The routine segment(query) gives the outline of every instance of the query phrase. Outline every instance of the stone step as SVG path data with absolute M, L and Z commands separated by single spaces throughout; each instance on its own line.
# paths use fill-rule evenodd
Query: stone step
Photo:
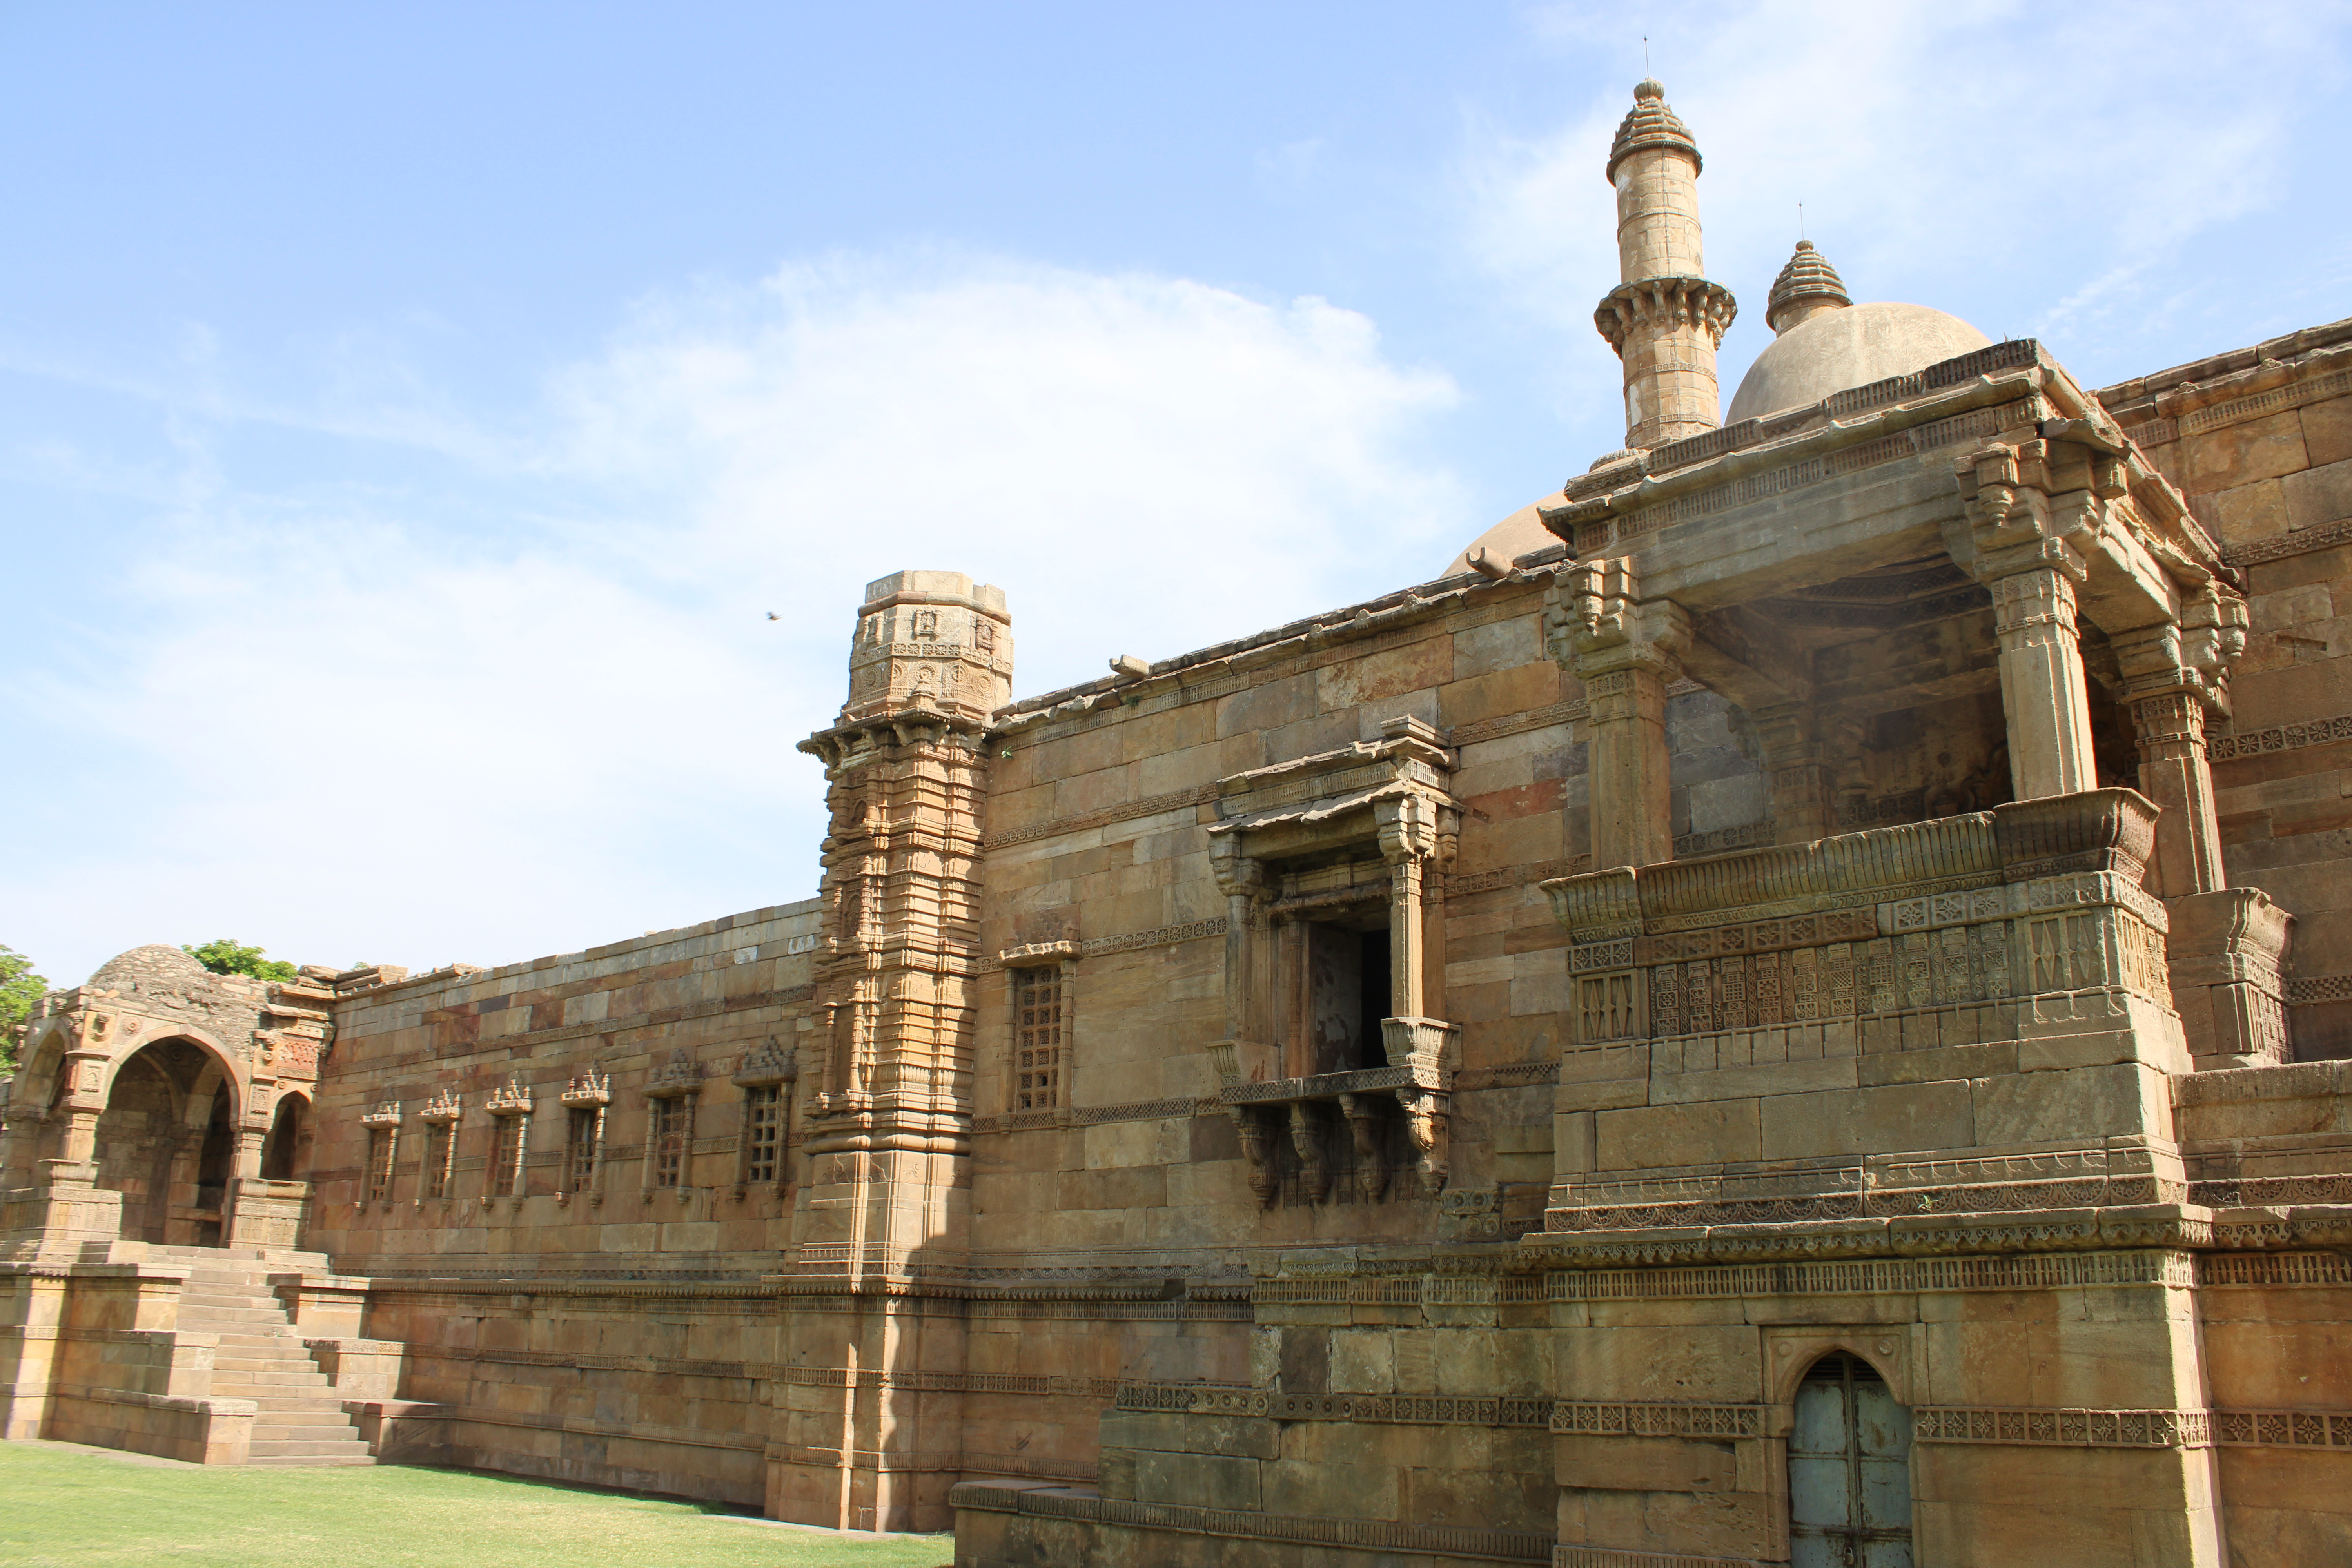
M 232 1382 L 243 1387 L 301 1389 L 330 1386 L 315 1367 L 304 1368 L 288 1366 L 284 1368 L 262 1371 L 230 1369 L 226 1376 L 215 1367 L 215 1385 Z
M 278 1360 L 299 1356 L 308 1359 L 308 1353 L 300 1341 L 290 1336 L 268 1337 L 256 1335 L 219 1335 L 215 1347 L 215 1359 L 224 1360 L 233 1357 Z
M 309 1413 L 270 1413 L 266 1420 L 257 1418 L 251 1434 L 255 1445 L 289 1442 L 349 1444 L 360 1442 L 347 1418 L 339 1413 L 312 1412 Z
M 339 1455 L 323 1457 L 301 1456 L 250 1455 L 247 1461 L 248 1466 L 277 1468 L 314 1467 L 318 1468 L 372 1466 L 376 1462 L 373 1456 L 362 1452 L 352 1456 Z
M 258 1314 L 183 1313 L 177 1327 L 189 1331 L 260 1334 L 291 1332 L 291 1328 L 282 1318 L 272 1320 Z
M 256 1440 L 248 1450 L 248 1464 L 314 1463 L 323 1460 L 342 1460 L 360 1463 L 373 1462 L 364 1445 L 354 1439 L 346 1443 L 276 1440 L 267 1443 Z
M 229 1317 L 226 1314 L 211 1314 L 207 1311 L 184 1311 L 178 1324 L 194 1333 L 294 1333 L 294 1326 L 281 1319 L 268 1319 L 257 1312 Z
M 213 1392 L 215 1398 L 251 1399 L 258 1407 L 256 1414 L 257 1423 L 279 1421 L 298 1417 L 326 1417 L 347 1421 L 342 1412 L 343 1400 L 332 1394 L 293 1396 L 265 1397 L 262 1391 L 238 1391 L 215 1388 Z

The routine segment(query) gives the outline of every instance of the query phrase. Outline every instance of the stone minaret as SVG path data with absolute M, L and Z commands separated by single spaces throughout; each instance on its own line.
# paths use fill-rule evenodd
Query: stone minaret
M 1716 428 L 1721 421 L 1715 353 L 1737 312 L 1731 292 L 1705 278 L 1701 230 L 1695 196 L 1701 157 L 1690 133 L 1664 100 L 1662 84 L 1647 79 L 1634 88 L 1635 104 L 1619 127 L 1607 165 L 1607 176 L 1616 191 L 1622 282 L 1595 309 L 1596 326 L 1622 359 L 1629 448 L 1646 449 Z
M 771 1450 L 768 1503 L 777 1517 L 888 1531 L 942 1517 L 948 1482 L 924 1457 L 957 1447 L 961 1394 L 918 1386 L 917 1371 L 962 1367 L 961 1319 L 924 1310 L 912 1282 L 961 1273 L 968 1214 L 978 881 L 989 717 L 1009 700 L 1013 650 L 1003 592 L 958 573 L 904 571 L 868 584 L 852 641 L 848 697 L 835 725 L 800 743 L 825 763 L 831 828 L 823 844 L 824 945 L 815 963 L 814 998 L 825 1052 L 800 1149 L 809 1162 L 795 1211 L 793 1254 L 779 1292 L 790 1298 L 784 1361 L 814 1367 L 835 1365 L 846 1348 L 846 1384 L 778 1384 L 783 1444 Z

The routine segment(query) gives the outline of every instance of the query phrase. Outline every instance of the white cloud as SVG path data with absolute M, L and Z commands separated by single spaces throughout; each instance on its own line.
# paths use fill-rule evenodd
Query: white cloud
M 821 827 L 821 772 L 792 746 L 839 705 L 846 638 L 863 583 L 901 566 L 964 570 L 1009 590 L 1024 694 L 1098 673 L 1111 653 L 1171 654 L 1422 576 L 1453 548 L 1463 509 L 1454 480 L 1419 450 L 1423 427 L 1455 401 L 1444 376 L 1390 364 L 1368 320 L 1313 299 L 1274 306 L 1176 279 L 1097 276 L 968 257 L 793 266 L 754 289 L 703 289 L 646 302 L 600 355 L 556 373 L 538 423 L 524 436 L 453 423 L 429 389 L 416 406 L 239 397 L 212 349 L 184 410 L 181 479 L 64 657 L 36 673 L 32 723 L 77 738 L 58 766 L 6 785 L 20 815 L 54 825 L 7 873 L 19 943 L 68 982 L 123 946 L 230 933 L 296 960 L 500 963 L 810 894 Z M 420 480 L 273 494 L 240 475 L 237 437 L 252 426 L 353 436 L 471 465 L 446 496 Z

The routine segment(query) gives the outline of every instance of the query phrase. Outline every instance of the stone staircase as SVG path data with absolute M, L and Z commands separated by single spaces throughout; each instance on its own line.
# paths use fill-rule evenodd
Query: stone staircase
M 266 1262 L 256 1253 L 217 1248 L 155 1247 L 150 1255 L 191 1268 L 180 1299 L 178 1327 L 182 1331 L 218 1336 L 211 1389 L 215 1397 L 253 1400 L 258 1405 L 247 1463 L 256 1466 L 352 1466 L 373 1464 L 369 1450 L 342 1408 L 342 1398 L 318 1368 L 267 1279 L 286 1266 Z

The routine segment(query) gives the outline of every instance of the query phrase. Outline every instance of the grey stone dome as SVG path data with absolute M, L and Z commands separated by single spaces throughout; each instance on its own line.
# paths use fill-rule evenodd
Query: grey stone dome
M 210 973 L 198 960 L 179 948 L 164 944 L 148 944 L 127 951 L 111 959 L 92 974 L 86 984 L 96 989 L 131 990 L 142 983 L 162 982 L 184 984 L 189 980 L 209 977 Z
M 1986 335 L 1959 319 L 1925 306 L 1891 302 L 1873 302 L 1823 311 L 1790 328 L 1759 354 L 1741 381 L 1725 417 L 1726 424 L 1817 403 L 1835 393 L 1910 373 L 1990 345 Z

